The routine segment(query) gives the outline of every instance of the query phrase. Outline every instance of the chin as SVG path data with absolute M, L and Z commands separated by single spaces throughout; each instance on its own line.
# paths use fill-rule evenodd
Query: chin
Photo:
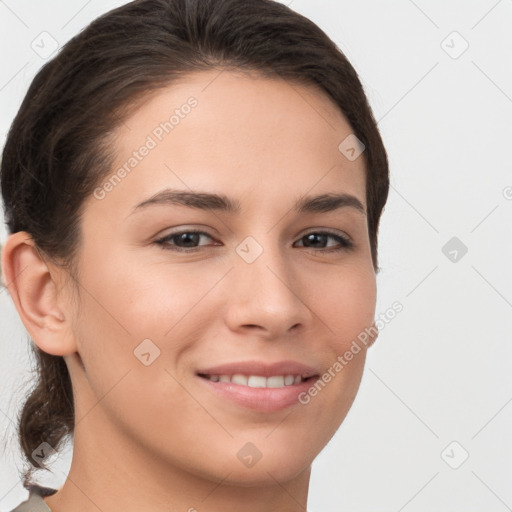
M 229 477 L 223 480 L 223 485 L 234 485 L 244 487 L 256 487 L 273 486 L 278 483 L 283 484 L 298 477 L 305 471 L 309 472 L 311 468 L 311 462 L 307 461 L 299 464 L 295 461 L 281 461 L 277 460 L 265 463 L 261 461 L 251 468 L 247 468 L 233 467 Z
M 236 448 L 229 447 L 213 455 L 213 459 L 208 461 L 209 479 L 217 481 L 222 480 L 224 484 L 246 487 L 274 485 L 278 482 L 282 484 L 296 478 L 305 471 L 309 472 L 312 463 L 318 452 L 310 446 L 306 446 L 303 442 L 282 443 L 278 446 L 273 442 L 255 441 L 254 445 L 249 442 L 240 443 L 236 441 Z M 261 449 L 255 448 L 256 443 Z M 226 457 L 228 453 L 234 455 Z M 322 447 L 318 447 L 319 452 Z

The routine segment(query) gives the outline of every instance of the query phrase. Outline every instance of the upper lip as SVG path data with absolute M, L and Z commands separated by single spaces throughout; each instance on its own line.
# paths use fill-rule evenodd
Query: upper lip
M 200 375 L 232 375 L 236 374 L 262 376 L 266 377 L 288 375 L 300 376 L 306 378 L 318 375 L 318 372 L 313 368 L 307 365 L 294 361 L 288 360 L 271 363 L 259 361 L 245 361 L 228 363 L 201 369 L 196 372 Z

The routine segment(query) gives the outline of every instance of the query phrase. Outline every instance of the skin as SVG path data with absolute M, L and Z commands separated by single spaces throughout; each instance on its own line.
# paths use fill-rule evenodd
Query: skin
M 170 113 L 193 95 L 199 103 L 127 176 L 100 200 L 88 197 L 81 222 L 83 237 L 78 264 L 78 297 L 66 272 L 41 256 L 26 232 L 9 236 L 3 255 L 4 279 L 23 322 L 37 346 L 48 353 L 64 356 L 71 376 L 75 396 L 76 422 L 73 459 L 65 486 L 45 501 L 53 511 L 126 511 L 293 511 L 306 510 L 311 463 L 343 422 L 358 391 L 366 355 L 365 347 L 306 406 L 299 403 L 276 412 L 260 414 L 213 395 L 194 373 L 199 367 L 236 361 L 301 361 L 324 373 L 375 318 L 376 284 L 365 214 L 347 206 L 331 212 L 297 214 L 291 209 L 298 196 L 331 193 L 352 194 L 366 207 L 364 158 L 349 161 L 337 147 L 353 131 L 335 104 L 320 89 L 228 70 L 192 74 L 151 96 L 116 132 L 114 173 Z M 134 206 L 165 188 L 221 193 L 241 202 L 241 214 L 199 210 L 177 205 L 150 206 L 130 215 Z M 154 243 L 157 238 L 189 229 L 204 230 L 196 253 L 176 252 Z M 350 237 L 355 247 L 328 253 L 340 243 L 333 237 L 307 246 L 306 233 L 327 231 Z M 160 349 L 160 355 L 147 367 L 133 354 L 138 345 L 148 337 Z M 235 250 L 248 235 L 254 238 L 264 251 L 249 265 Z M 252 468 L 242 464 L 236 454 L 248 442 L 254 443 L 263 456 Z

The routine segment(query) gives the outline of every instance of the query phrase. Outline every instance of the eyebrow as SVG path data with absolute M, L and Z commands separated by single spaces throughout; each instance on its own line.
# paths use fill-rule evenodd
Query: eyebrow
M 130 213 L 129 216 L 150 206 L 159 205 L 177 205 L 202 210 L 212 210 L 234 214 L 239 214 L 242 209 L 239 201 L 228 197 L 222 194 L 166 189 L 157 193 L 135 206 Z M 358 198 L 352 195 L 343 193 L 339 194 L 330 193 L 313 196 L 300 196 L 294 204 L 293 209 L 296 213 L 322 213 L 334 211 L 342 208 L 349 207 L 354 209 L 366 216 L 366 212 L 364 206 Z

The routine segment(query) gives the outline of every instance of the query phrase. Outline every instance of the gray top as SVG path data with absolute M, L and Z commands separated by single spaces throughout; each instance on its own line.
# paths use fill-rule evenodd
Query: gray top
M 26 501 L 25 501 L 20 504 L 14 509 L 10 512 L 52 512 L 45 502 L 43 497 L 48 496 L 54 494 L 57 490 L 33 485 L 29 492 L 29 496 Z

